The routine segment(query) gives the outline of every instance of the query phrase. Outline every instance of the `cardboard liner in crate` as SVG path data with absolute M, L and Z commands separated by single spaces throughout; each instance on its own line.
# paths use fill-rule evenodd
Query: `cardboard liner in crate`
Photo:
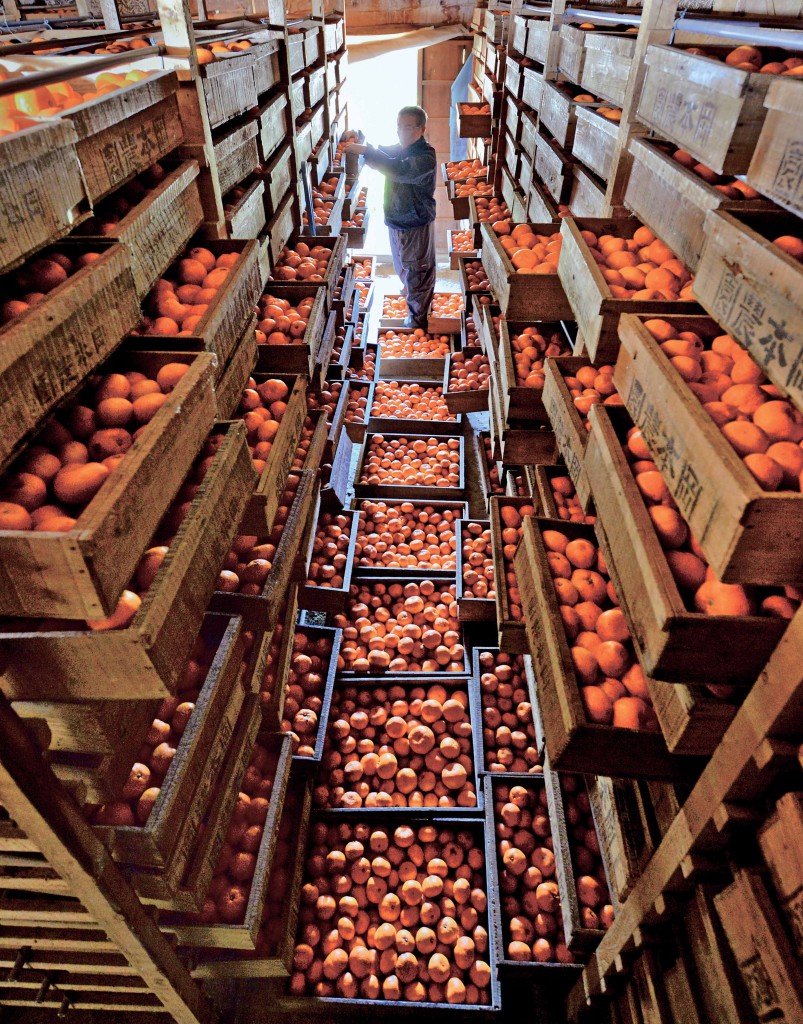
M 514 558 L 521 592 L 527 635 L 538 682 L 538 696 L 550 761 L 556 770 L 605 775 L 662 778 L 682 776 L 684 769 L 670 757 L 660 733 L 621 728 L 593 722 L 587 717 L 563 624 L 541 533 L 545 529 L 555 529 L 570 537 L 587 539 L 597 546 L 594 528 L 583 524 L 528 518 L 524 522 L 522 539 Z M 614 576 L 606 557 L 612 581 Z
M 468 701 L 468 721 L 471 727 L 469 758 L 473 764 L 465 780 L 473 785 L 477 801 L 475 806 L 443 805 L 423 808 L 419 806 L 392 806 L 392 816 L 401 823 L 409 817 L 421 817 L 422 813 L 435 812 L 461 818 L 478 818 L 483 812 L 483 799 L 480 775 L 481 763 L 481 710 L 474 702 L 470 677 L 462 674 L 389 673 L 375 676 L 348 672 L 340 674 L 333 688 L 331 700 L 337 706 L 336 697 L 341 689 L 352 688 L 366 692 L 371 698 L 359 704 L 364 711 L 384 703 L 370 693 L 377 689 L 386 693 L 390 685 L 407 691 L 420 688 L 443 687 L 448 695 L 455 690 L 463 691 Z M 344 819 L 354 814 L 355 808 L 318 803 L 318 792 L 328 789 L 325 767 L 318 776 L 318 786 L 316 790 L 316 809 L 332 818 Z M 368 820 L 386 816 L 389 810 L 387 806 L 362 806 L 356 809 Z M 407 765 L 410 755 L 399 755 L 402 768 Z M 408 723 L 409 729 L 422 720 L 411 716 Z M 325 744 L 323 753 L 329 753 L 332 749 L 330 744 Z M 350 783 L 344 782 L 345 792 L 351 792 Z M 455 735 L 448 730 L 441 735 Z
M 203 65 L 198 69 L 201 86 L 206 102 L 209 125 L 213 129 L 257 106 L 257 93 L 254 70 L 255 56 L 250 50 L 245 52 L 232 54 L 218 53 L 214 62 Z
M 261 276 L 259 266 L 257 242 L 252 240 L 210 240 L 202 243 L 216 258 L 225 254 L 237 254 L 238 258 L 230 267 L 223 283 L 190 335 L 129 335 L 129 340 L 135 341 L 138 346 L 145 344 L 153 348 L 192 352 L 213 352 L 217 359 L 215 376 L 218 380 L 243 333 L 244 327 L 250 322 L 261 290 Z
M 245 441 L 244 429 L 239 424 L 222 426 L 218 431 L 226 434 L 159 571 L 129 627 L 118 630 L 61 629 L 50 632 L 22 631 L 26 620 L 14 619 L 0 636 L 0 650 L 9 651 L 10 660 L 0 680 L 0 688 L 10 700 L 85 700 L 118 698 L 122 691 L 128 699 L 162 698 L 174 692 L 212 592 L 219 569 L 236 532 L 241 511 L 254 485 L 254 471 Z M 122 528 L 123 551 L 106 541 L 107 554 L 116 554 L 115 576 L 125 587 L 158 522 L 158 513 L 143 544 L 138 542 L 146 486 L 136 486 L 147 468 L 150 472 L 159 444 L 153 444 L 129 473 L 121 462 L 121 492 L 136 505 L 136 527 Z M 209 414 L 214 410 L 211 396 L 206 388 L 204 404 Z M 165 493 L 172 494 L 162 474 L 156 476 Z M 177 474 L 179 486 L 187 472 L 186 468 Z M 207 425 L 197 446 L 189 446 L 196 452 L 208 429 Z M 178 402 L 187 394 L 175 389 Z M 118 522 L 128 522 L 122 512 Z M 125 573 L 120 566 L 132 565 Z
M 378 498 L 376 499 L 397 498 L 409 500 L 437 500 L 462 499 L 465 491 L 465 474 L 464 441 L 462 436 L 458 438 L 454 435 L 437 435 L 439 439 L 444 438 L 459 440 L 460 478 L 456 487 L 443 487 L 404 483 L 394 484 L 370 484 L 362 480 L 363 469 L 373 434 L 367 434 L 355 476 L 355 495 L 361 499 Z M 402 432 L 398 434 L 382 434 L 387 441 L 402 438 L 415 440 L 417 436 L 423 437 L 428 435 Z
M 747 348 L 750 354 L 772 381 L 791 398 L 799 409 L 803 408 L 803 375 L 801 371 L 803 342 L 803 321 L 800 315 L 800 299 L 803 269 L 798 261 L 770 242 L 790 228 L 787 214 L 741 213 L 734 209 L 708 212 L 705 225 L 705 241 L 693 287 L 695 296 L 721 327 Z
M 768 211 L 773 207 L 767 200 L 727 199 L 723 193 L 672 158 L 670 149 L 644 139 L 631 139 L 628 149 L 633 159 L 624 199 L 625 204 L 670 247 L 691 271 L 697 270 L 706 237 L 704 226 L 708 211 L 715 209 L 732 210 L 735 214 Z
M 585 463 L 593 498 L 606 534 L 598 539 L 646 674 L 665 681 L 705 685 L 750 685 L 757 678 L 788 624 L 772 617 L 708 615 L 688 609 L 676 584 L 622 447 L 631 421 L 625 415 L 614 418 L 604 409 L 597 407 L 591 410 L 592 425 Z
M 240 680 L 244 650 L 242 622 L 241 618 L 210 614 L 204 617 L 200 635 L 217 648 L 187 726 L 181 737 L 148 821 L 144 825 L 116 826 L 95 825 L 93 830 L 118 862 L 134 867 L 169 867 L 180 879 L 191 855 L 191 846 L 182 846 L 178 839 L 191 840 L 207 809 L 227 745 L 245 696 Z M 147 725 L 140 735 L 140 743 L 149 729 Z
M 241 951 L 196 951 L 192 973 L 195 979 L 236 978 L 276 978 L 289 976 L 292 963 L 312 804 L 312 779 L 295 778 L 289 781 L 278 830 L 280 846 L 273 859 L 266 886 L 267 896 L 263 911 L 263 924 L 267 925 L 266 947 L 257 952 Z M 285 860 L 281 859 L 286 845 L 288 849 Z
M 575 319 L 584 340 L 588 357 L 592 363 L 614 362 L 619 348 L 618 328 L 619 318 L 622 313 L 643 313 L 658 317 L 668 313 L 683 314 L 696 314 L 701 310 L 695 301 L 620 299 L 614 298 L 607 283 L 581 234 L 582 230 L 590 230 L 598 236 L 608 234 L 618 237 L 630 237 L 641 224 L 635 217 L 607 220 L 566 217 L 560 224 L 563 241 L 558 268 L 558 273 L 572 312 L 566 319 Z
M 160 919 L 160 927 L 176 936 L 180 946 L 197 948 L 254 949 L 263 919 L 263 913 L 268 893 L 268 884 L 278 837 L 278 826 L 289 777 L 291 761 L 291 737 L 287 734 L 273 734 L 269 738 L 271 752 L 276 759 L 271 793 L 261 841 L 256 854 L 256 863 L 251 883 L 243 921 L 234 925 L 221 922 L 205 925 L 171 914 L 163 914 Z
M 772 79 L 764 99 L 764 105 L 767 111 L 761 133 L 752 156 L 746 178 L 748 182 L 765 196 L 799 217 L 803 217 L 803 178 L 795 172 L 800 137 L 799 106 L 799 94 L 794 82 L 783 77 Z
M 626 316 L 619 329 L 622 343 L 614 379 L 635 423 L 639 427 L 677 505 L 721 582 L 766 585 L 791 584 L 803 579 L 803 494 L 790 490 L 766 491 L 756 480 L 643 324 L 641 317 Z M 671 318 L 678 331 L 694 331 L 708 341 L 722 333 L 720 326 L 706 318 Z M 786 543 L 777 543 L 782 535 Z
M 138 300 L 142 301 L 159 276 L 163 274 L 180 253 L 187 242 L 203 222 L 203 211 L 197 179 L 200 170 L 196 161 L 186 161 L 167 173 L 163 181 L 115 225 L 108 236 L 81 236 L 87 243 L 114 240 L 124 244 L 130 252 L 131 266 Z
M 719 174 L 743 174 L 747 172 L 767 113 L 764 101 L 773 76 L 744 70 L 725 63 L 725 58 L 732 48 L 728 46 L 709 46 L 707 50 L 720 56 L 721 60 L 688 52 L 679 47 L 649 45 L 645 54 L 646 73 L 638 103 L 637 117 L 660 136 L 673 142 Z M 681 99 L 679 103 L 674 102 L 675 95 Z
M 78 135 L 77 151 L 91 201 L 95 202 L 135 175 L 151 166 L 182 143 L 184 136 L 177 97 L 178 81 L 173 71 L 158 71 L 141 80 L 70 109 L 69 117 Z
M 499 881 L 500 867 L 497 853 L 494 790 L 496 786 L 507 784 L 506 780 L 487 774 L 483 780 L 485 808 L 485 838 L 486 862 L 491 890 L 495 895 L 490 921 L 495 950 L 495 967 L 501 979 L 525 981 L 538 987 L 542 985 L 553 997 L 556 992 L 567 992 L 582 976 L 583 965 L 579 963 L 524 961 L 509 959 L 506 953 L 505 935 L 509 935 L 509 926 L 505 912 Z M 545 786 L 544 776 L 533 775 L 525 777 L 516 777 L 516 784 L 536 793 Z
M 481 225 L 482 245 L 482 259 L 492 290 L 508 319 L 519 321 L 573 319 L 573 313 L 565 292 L 563 283 L 557 274 L 539 275 L 517 273 L 494 231 L 486 222 Z M 562 230 L 559 223 L 531 225 L 534 234 L 556 235 Z
M 571 147 L 572 156 L 582 162 L 584 166 L 602 180 L 607 181 L 613 170 L 620 127 L 619 123 L 608 119 L 598 113 L 596 107 L 591 105 L 578 105 L 575 114 L 576 119 L 574 137 Z M 660 198 L 656 195 L 652 200 L 660 205 Z
M 89 207 L 86 188 L 76 148 L 78 137 L 71 123 L 66 120 L 33 125 L 4 138 L 0 147 L 0 191 L 4 198 L 0 217 L 1 269 L 6 270 L 69 232 Z
M 105 242 L 97 246 L 88 246 L 84 243 L 62 243 L 61 250 L 78 256 L 90 250 L 100 252 L 99 259 L 78 271 L 19 316 L 0 327 L 0 465 L 7 463 L 24 438 L 43 422 L 48 413 L 80 384 L 118 345 L 122 336 L 135 325 L 139 317 L 138 304 L 128 251 L 122 246 Z

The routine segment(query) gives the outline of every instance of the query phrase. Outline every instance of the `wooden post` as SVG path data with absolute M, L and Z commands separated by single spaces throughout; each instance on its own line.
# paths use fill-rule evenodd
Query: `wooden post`
M 100 0 L 101 10 L 106 30 L 109 31 L 120 31 L 121 25 L 119 11 L 117 5 L 117 0 Z
M 81 816 L 75 804 L 46 764 L 5 697 L 0 697 L 0 803 L 10 811 L 17 825 L 39 849 L 52 869 L 61 877 L 92 919 L 124 956 L 178 1024 L 208 1024 L 213 1019 L 211 1009 L 169 942 L 149 916 L 107 851 Z
M 558 59 L 560 47 L 560 29 L 563 19 L 566 6 L 566 0 L 553 0 L 550 11 L 549 30 L 549 36 L 546 62 L 544 68 L 544 80 L 549 81 L 557 80 L 558 74 Z
M 605 202 L 605 215 L 611 215 L 622 204 L 632 161 L 628 148 L 632 130 L 636 122 L 636 113 L 646 72 L 644 57 L 648 46 L 654 44 L 667 44 L 670 40 L 678 8 L 678 0 L 645 0 L 642 12 L 640 26 L 630 70 L 618 135 L 616 141 L 611 174 L 608 180 Z

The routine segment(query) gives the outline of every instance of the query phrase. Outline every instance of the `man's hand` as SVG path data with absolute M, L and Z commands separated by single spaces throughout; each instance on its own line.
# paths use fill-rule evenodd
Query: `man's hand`
M 367 151 L 367 147 L 366 145 L 353 142 L 349 142 L 345 147 L 344 152 L 359 155 L 364 155 Z

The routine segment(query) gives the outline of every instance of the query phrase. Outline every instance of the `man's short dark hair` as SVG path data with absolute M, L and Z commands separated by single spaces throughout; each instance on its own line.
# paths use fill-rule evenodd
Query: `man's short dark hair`
M 413 105 L 403 107 L 399 112 L 397 119 L 406 116 L 415 118 L 417 126 L 422 129 L 426 129 L 427 119 L 427 114 L 421 106 Z

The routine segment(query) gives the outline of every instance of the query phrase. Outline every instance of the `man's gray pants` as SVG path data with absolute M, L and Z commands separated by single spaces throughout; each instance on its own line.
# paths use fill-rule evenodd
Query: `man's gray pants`
M 389 227 L 392 258 L 395 270 L 407 292 L 406 296 L 410 315 L 415 323 L 425 327 L 435 289 L 436 273 L 435 224 L 433 222 L 427 225 L 403 230 Z

